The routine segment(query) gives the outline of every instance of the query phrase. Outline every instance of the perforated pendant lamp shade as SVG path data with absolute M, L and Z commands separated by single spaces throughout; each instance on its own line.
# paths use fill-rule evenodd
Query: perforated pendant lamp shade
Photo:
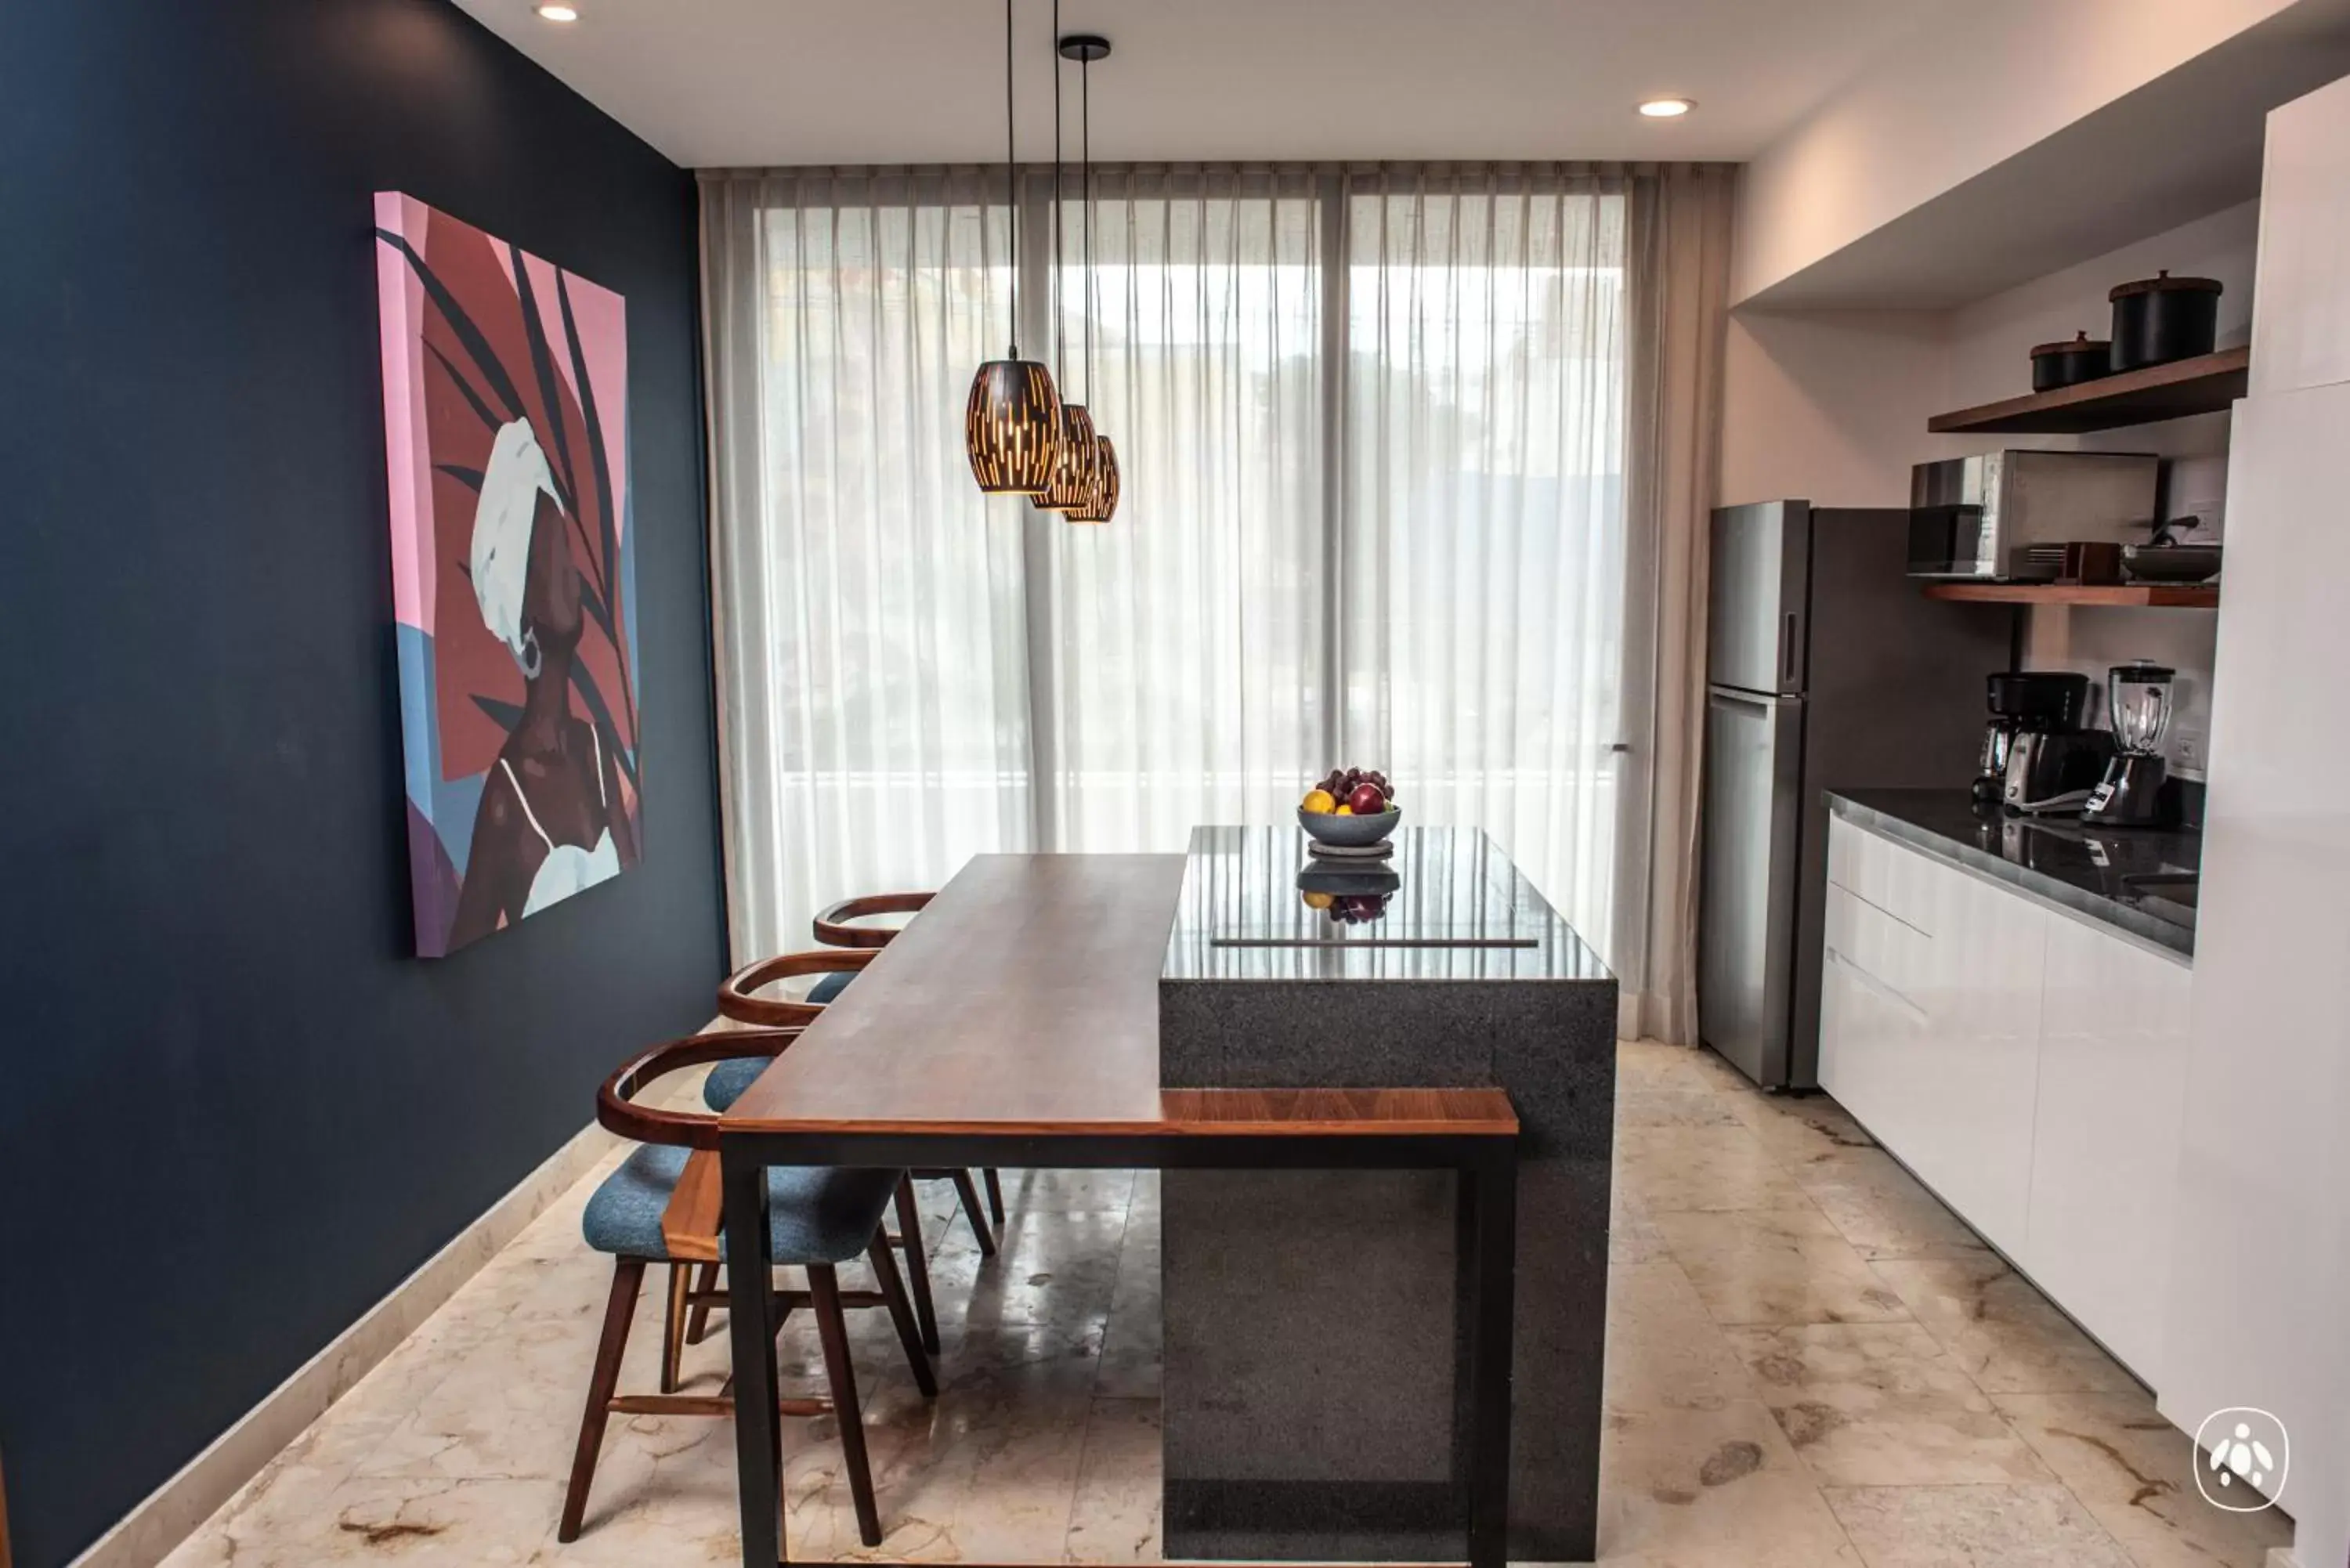
M 983 493 L 1040 495 L 1054 480 L 1061 428 L 1059 395 L 1046 365 L 1021 358 L 1017 342 L 1019 256 L 1017 168 L 1014 139 L 1012 0 L 1005 0 L 1007 165 L 1012 246 L 1012 338 L 1007 358 L 983 363 L 973 379 L 966 407 L 966 452 L 973 476 Z
M 1114 445 L 1108 436 L 1097 434 L 1095 439 L 1097 459 L 1091 495 L 1084 506 L 1068 510 L 1066 514 L 1071 523 L 1098 524 L 1110 522 L 1116 512 L 1119 496 L 1119 478 Z
M 1097 487 L 1098 436 L 1086 405 L 1073 403 L 1063 405 L 1064 428 L 1050 485 L 1037 502 L 1039 507 L 1071 514 L 1094 503 Z
M 1054 478 L 1059 449 L 1059 398 L 1047 367 L 1038 361 L 1004 358 L 984 363 L 973 380 L 966 410 L 966 448 L 973 476 L 983 493 L 1037 495 L 1045 491 Z

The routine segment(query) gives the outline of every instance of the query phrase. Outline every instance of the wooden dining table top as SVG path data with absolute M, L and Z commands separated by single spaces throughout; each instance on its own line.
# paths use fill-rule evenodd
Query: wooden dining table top
M 972 858 L 734 1103 L 723 1123 L 733 1133 L 998 1134 L 1084 1136 L 1393 1134 L 1512 1134 L 1518 1126 L 1505 1094 L 1492 1088 L 1164 1089 L 1159 1078 L 1159 987 L 1186 868 L 1184 855 L 984 855 Z

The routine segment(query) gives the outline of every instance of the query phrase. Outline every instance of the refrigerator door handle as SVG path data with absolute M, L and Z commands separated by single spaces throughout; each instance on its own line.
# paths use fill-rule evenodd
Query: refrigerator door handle
M 1781 680 L 1783 684 L 1791 684 L 1794 681 L 1799 628 L 1799 618 L 1795 611 L 1788 611 L 1783 615 L 1781 636 Z

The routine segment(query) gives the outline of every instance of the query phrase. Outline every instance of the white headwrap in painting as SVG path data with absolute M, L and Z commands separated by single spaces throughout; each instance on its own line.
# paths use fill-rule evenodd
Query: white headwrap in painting
M 527 420 L 516 420 L 498 431 L 479 493 L 470 557 L 472 583 L 485 627 L 507 645 L 526 675 L 536 677 L 539 657 L 535 639 L 523 628 L 523 607 L 536 496 L 541 492 L 559 501 L 548 464 Z

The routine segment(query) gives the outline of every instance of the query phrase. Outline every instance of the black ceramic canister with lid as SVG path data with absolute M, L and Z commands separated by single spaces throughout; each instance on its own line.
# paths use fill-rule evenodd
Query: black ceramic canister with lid
M 2174 277 L 2166 270 L 2155 277 L 2117 285 L 2108 295 L 2113 307 L 2110 365 L 2116 373 L 2209 354 L 2215 347 L 2218 301 L 2224 288 L 2219 280 L 2203 277 Z

